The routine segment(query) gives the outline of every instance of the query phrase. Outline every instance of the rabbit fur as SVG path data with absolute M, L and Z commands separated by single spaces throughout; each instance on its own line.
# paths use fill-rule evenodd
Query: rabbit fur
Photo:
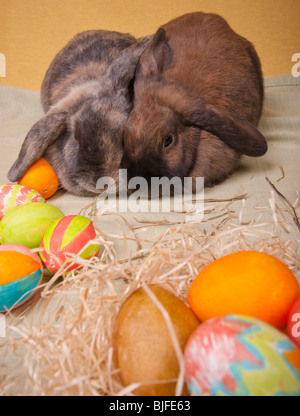
M 140 58 L 136 71 L 134 86 L 134 106 L 125 125 L 124 136 L 124 152 L 122 167 L 128 169 L 128 178 L 135 176 L 142 176 L 149 180 L 153 177 L 204 177 L 205 186 L 211 186 L 225 179 L 236 167 L 242 154 L 255 157 L 263 155 L 267 150 L 266 140 L 256 127 L 260 118 L 263 104 L 263 80 L 260 61 L 252 43 L 234 32 L 223 18 L 217 14 L 197 12 L 181 16 L 160 27 Z
M 103 30 L 90 30 L 78 34 L 55 56 L 46 73 L 41 88 L 41 100 L 45 115 L 31 128 L 24 141 L 17 159 L 9 171 L 8 179 L 13 182 L 19 180 L 38 158 L 43 157 L 50 163 L 57 175 L 61 186 L 68 191 L 78 196 L 91 196 L 98 192 L 96 188 L 97 180 L 103 176 L 117 177 L 123 153 L 122 143 L 124 126 L 132 105 L 132 81 L 139 57 L 153 36 L 149 36 L 138 40 L 129 34 Z

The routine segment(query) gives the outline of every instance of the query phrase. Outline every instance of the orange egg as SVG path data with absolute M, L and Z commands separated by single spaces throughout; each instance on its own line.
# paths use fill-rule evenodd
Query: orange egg
M 38 255 L 25 246 L 13 244 L 0 244 L 0 313 L 18 307 L 32 297 L 42 282 L 43 276 L 43 265 Z
M 37 271 L 40 267 L 40 266 L 36 259 L 26 254 L 15 251 L 0 251 L 0 286 L 17 280 Z M 16 246 L 12 246 L 12 248 Z
M 202 322 L 211 318 L 231 314 L 239 314 L 255 317 L 279 328 L 284 328 L 287 322 L 288 314 L 292 304 L 300 293 L 299 285 L 296 278 L 292 272 L 285 264 L 275 257 L 267 254 L 255 251 L 241 251 L 223 257 L 211 263 L 201 271 L 192 283 L 188 295 L 188 301 L 192 310 Z
M 59 183 L 57 176 L 55 172 L 51 166 L 44 158 L 40 158 L 34 163 L 30 167 L 24 175 L 18 182 L 19 185 L 23 185 L 28 187 L 37 191 L 46 199 L 52 196 L 58 189 Z

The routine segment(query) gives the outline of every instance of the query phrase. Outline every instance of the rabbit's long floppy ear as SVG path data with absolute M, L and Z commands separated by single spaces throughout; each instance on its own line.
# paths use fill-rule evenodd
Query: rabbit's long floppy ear
M 35 123 L 27 135 L 22 145 L 18 158 L 11 168 L 8 173 L 8 179 L 12 182 L 14 182 L 21 178 L 32 164 L 41 157 L 48 146 L 55 142 L 58 138 L 66 129 L 67 112 L 50 110 L 42 119 Z
M 244 155 L 256 157 L 264 155 L 267 150 L 267 143 L 265 138 L 255 126 L 249 122 L 233 114 L 209 104 L 202 98 L 191 91 L 184 88 L 179 88 L 179 86 L 169 86 L 166 91 L 162 88 L 159 94 L 163 101 L 177 113 L 178 117 L 182 119 L 183 123 L 197 127 L 211 133 L 230 146 Z
M 128 86 L 129 82 L 134 78 L 136 68 L 140 57 L 151 40 L 154 37 L 150 35 L 145 37 L 141 38 L 134 43 L 123 50 L 115 60 L 112 65 L 107 77 L 108 80 L 114 80 L 117 85 L 121 87 Z
M 267 143 L 264 136 L 260 132 L 253 124 L 237 116 L 216 108 L 208 104 L 204 104 L 203 103 L 196 110 L 184 115 L 184 118 L 187 123 L 193 125 L 209 132 L 216 136 L 221 140 L 242 154 L 249 156 L 256 157 L 264 155 L 267 150 Z
M 140 59 L 137 67 L 136 74 L 136 81 L 138 82 L 139 78 L 159 78 L 169 67 L 172 61 L 172 53 L 169 45 L 166 38 L 166 33 L 164 29 L 160 28 L 156 33 L 154 37 L 145 50 Z

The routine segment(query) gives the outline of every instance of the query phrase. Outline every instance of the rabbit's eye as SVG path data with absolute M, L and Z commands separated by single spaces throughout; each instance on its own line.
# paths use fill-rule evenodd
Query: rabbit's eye
M 173 142 L 173 136 L 171 135 L 169 135 L 165 137 L 164 140 L 164 147 L 169 147 Z

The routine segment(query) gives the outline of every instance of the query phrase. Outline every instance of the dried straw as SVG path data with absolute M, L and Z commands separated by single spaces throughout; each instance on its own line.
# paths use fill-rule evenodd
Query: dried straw
M 114 368 L 112 337 L 113 324 L 122 303 L 137 288 L 143 286 L 151 298 L 153 294 L 146 286 L 155 283 L 161 284 L 186 302 L 189 286 L 200 270 L 212 261 L 224 255 L 241 250 L 259 250 L 274 255 L 286 263 L 300 281 L 299 232 L 297 224 L 298 218 L 296 213 L 298 202 L 291 204 L 282 198 L 272 183 L 268 207 L 254 206 L 255 215 L 248 213 L 248 195 L 238 196 L 225 200 L 206 200 L 204 220 L 200 223 L 171 220 L 164 218 L 150 222 L 136 221 L 133 225 L 124 217 L 118 216 L 120 233 L 108 234 L 101 230 L 102 215 L 97 212 L 95 205 L 89 206 L 83 215 L 89 210 L 89 216 L 93 219 L 98 232 L 96 240 L 102 244 L 102 251 L 98 257 L 86 261 L 74 255 L 72 260 L 82 265 L 82 270 L 69 272 L 63 279 L 61 273 L 67 265 L 62 265 L 61 271 L 52 276 L 47 275 L 37 294 L 23 306 L 6 314 L 7 338 L 0 338 L 0 356 L 1 362 L 0 395 L 38 395 L 47 396 L 130 395 L 140 383 L 125 387 L 118 380 L 118 369 Z M 176 387 L 176 394 L 180 394 L 183 384 L 184 374 L 183 359 L 171 321 L 163 307 L 154 296 L 153 300 L 164 316 L 178 359 L 180 371 Z M 136 251 L 126 259 L 119 259 L 114 244 L 115 239 L 125 244 L 136 243 Z M 148 229 L 159 226 L 162 233 L 149 238 Z

